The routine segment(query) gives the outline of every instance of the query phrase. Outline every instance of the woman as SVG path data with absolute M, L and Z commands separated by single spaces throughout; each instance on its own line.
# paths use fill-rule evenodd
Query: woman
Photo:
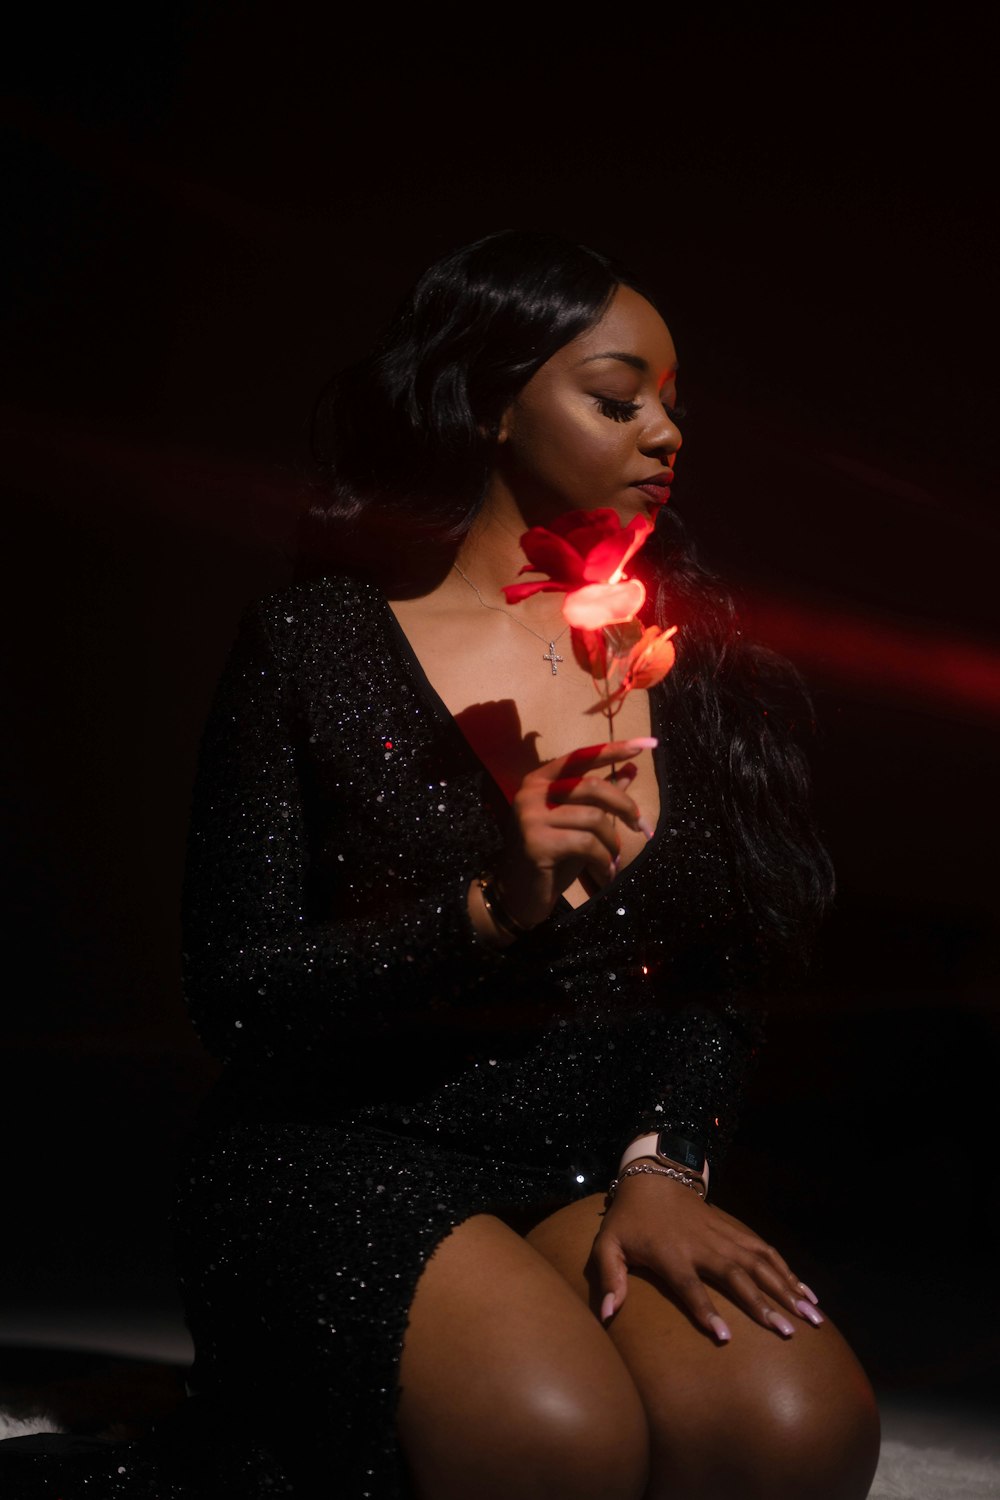
M 666 502 L 679 446 L 675 348 L 662 318 L 629 275 L 596 253 L 546 235 L 503 233 L 459 250 L 429 269 L 370 358 L 335 382 L 318 415 L 323 481 L 304 529 L 303 578 L 246 614 L 203 741 L 186 884 L 186 988 L 196 1025 L 226 1066 L 182 1170 L 177 1244 L 197 1357 L 185 1433 L 160 1438 L 161 1494 L 477 1497 L 861 1499 L 878 1460 L 878 1415 L 864 1372 L 782 1255 L 704 1195 L 731 1133 L 767 990 L 800 972 L 833 880 L 808 814 L 806 768 L 790 727 L 801 704 L 791 668 L 740 638 L 726 593 L 695 561 Z M 637 559 L 657 621 L 679 625 L 677 665 L 662 685 L 627 697 L 610 742 L 602 738 L 591 677 L 574 655 L 557 593 L 542 591 L 511 607 L 502 592 L 523 568 L 522 533 L 570 510 L 658 515 L 657 533 Z M 105 1493 L 139 1494 L 136 1474 L 115 1480 Z
M 594 686 L 568 647 L 559 596 L 544 591 L 510 609 L 501 591 L 522 568 L 521 533 L 573 508 L 614 507 L 623 521 L 664 502 L 681 438 L 674 411 L 676 359 L 668 328 L 628 276 L 592 253 L 543 236 L 502 234 L 459 251 L 430 269 L 372 357 L 336 384 L 319 421 L 328 481 L 305 538 L 321 576 L 253 615 L 205 752 L 219 767 L 196 815 L 191 880 L 190 1000 L 210 1046 L 257 1075 L 263 1050 L 269 1098 L 283 1068 L 302 1117 L 343 1121 L 335 1150 L 359 1158 L 332 1173 L 328 1147 L 299 1146 L 331 1198 L 272 1261 L 243 1241 L 263 1280 L 294 1276 L 310 1234 L 323 1246 L 301 1298 L 272 1298 L 288 1372 L 322 1439 L 330 1485 L 374 1466 L 372 1494 L 390 1493 L 371 1441 L 381 1424 L 384 1456 L 397 1440 L 419 1495 L 864 1495 L 877 1455 L 875 1405 L 859 1367 L 777 1252 L 682 1182 L 650 1171 L 625 1179 L 605 1214 L 603 1189 L 630 1141 L 662 1123 L 713 1161 L 732 1126 L 735 1091 L 755 1041 L 754 1006 L 739 994 L 798 957 L 830 886 L 828 866 L 806 819 L 799 751 L 763 715 L 765 657 L 739 645 L 712 584 L 667 536 L 658 570 L 664 616 L 681 621 L 678 667 L 661 692 L 628 697 L 612 744 L 597 744 Z M 254 835 L 271 846 L 289 808 L 300 827 L 267 863 L 245 852 L 248 786 L 234 743 L 245 732 L 249 764 L 266 766 Z M 298 1344 L 320 1282 L 357 1283 L 311 1345 L 308 1382 L 297 1376 Z M 249 934 L 238 965 L 213 972 L 212 958 L 241 931 L 234 904 L 273 919 L 273 950 Z M 203 1271 L 191 1318 L 211 1345 L 221 1293 Z M 302 1103 L 306 1049 L 315 1057 L 317 1106 Z M 257 742 L 281 722 L 284 742 L 261 753 Z M 222 845 L 242 856 L 219 881 Z M 289 935 L 291 913 L 304 915 L 306 933 Z

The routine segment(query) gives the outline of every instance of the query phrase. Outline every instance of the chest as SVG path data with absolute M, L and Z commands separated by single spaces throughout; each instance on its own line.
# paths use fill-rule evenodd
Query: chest
M 584 746 L 650 735 L 652 715 L 648 692 L 629 693 L 615 715 L 611 729 L 589 670 L 575 659 L 568 633 L 553 647 L 514 625 L 507 617 L 434 615 L 417 605 L 396 601 L 391 606 L 415 665 L 510 802 L 525 776 L 543 763 Z M 632 760 L 637 772 L 627 791 L 649 825 L 655 827 L 660 817 L 660 791 L 653 754 L 644 750 Z M 617 826 L 623 868 L 637 855 L 647 840 L 619 820 Z M 589 885 L 577 880 L 563 893 L 574 907 L 594 893 Z

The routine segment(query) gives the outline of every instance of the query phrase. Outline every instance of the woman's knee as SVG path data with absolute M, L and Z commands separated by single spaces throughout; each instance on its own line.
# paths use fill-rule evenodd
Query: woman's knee
M 647 1488 L 649 1472 L 649 1436 L 645 1413 L 633 1386 L 610 1387 L 606 1379 L 589 1382 L 587 1369 L 578 1369 L 560 1386 L 545 1385 L 525 1392 L 521 1414 L 507 1434 L 505 1446 L 508 1456 L 523 1455 L 523 1464 L 514 1460 L 524 1484 L 523 1490 L 515 1484 L 506 1493 L 513 1496 L 538 1494 L 553 1500 L 640 1500 Z
M 564 1377 L 522 1381 L 491 1404 L 468 1406 L 459 1429 L 445 1424 L 419 1435 L 409 1428 L 407 1447 L 417 1491 L 422 1500 L 512 1500 L 639 1500 L 646 1494 L 649 1470 L 649 1438 L 645 1414 L 636 1392 L 607 1382 L 606 1371 L 577 1366 L 566 1370 Z
M 397 1429 L 421 1500 L 495 1500 L 528 1500 L 536 1495 L 550 1500 L 640 1500 L 648 1474 L 648 1429 L 644 1408 L 627 1368 L 599 1323 L 548 1264 L 516 1234 L 488 1216 L 476 1216 L 448 1236 L 425 1268 L 413 1303 L 401 1361 Z
M 647 1500 L 728 1500 L 737 1494 L 741 1500 L 865 1500 L 878 1462 L 880 1435 L 878 1409 L 871 1386 L 848 1347 L 831 1328 L 824 1348 L 816 1338 L 806 1358 L 782 1345 L 761 1359 L 756 1370 L 741 1369 L 703 1394 L 700 1404 L 687 1406 L 680 1420 L 664 1424 L 662 1411 L 653 1425 L 653 1476 Z
M 755 1454 L 760 1495 L 773 1500 L 865 1500 L 877 1466 L 880 1444 L 880 1424 L 877 1404 L 869 1383 L 852 1355 L 850 1360 L 838 1359 L 827 1380 L 802 1379 L 797 1372 L 787 1379 L 772 1379 L 763 1390 L 760 1435 Z

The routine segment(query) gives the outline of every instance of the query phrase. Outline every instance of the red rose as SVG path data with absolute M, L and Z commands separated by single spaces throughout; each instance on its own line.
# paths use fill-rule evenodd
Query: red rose
M 507 603 L 514 604 L 540 591 L 560 591 L 571 593 L 596 585 L 605 586 L 601 593 L 613 612 L 589 628 L 633 617 L 645 598 L 643 586 L 636 580 L 626 581 L 627 594 L 607 593 L 608 586 L 615 590 L 621 585 L 625 565 L 641 547 L 654 529 L 648 516 L 638 515 L 624 528 L 617 513 L 611 507 L 569 512 L 554 519 L 550 527 L 533 527 L 521 536 L 521 544 L 528 561 L 521 569 L 521 573 L 535 571 L 549 574 L 546 580 L 504 586 Z M 635 604 L 628 614 L 620 612 L 627 601 Z
M 556 517 L 548 527 L 533 527 L 520 537 L 521 545 L 528 561 L 519 571 L 547 573 L 546 579 L 503 587 L 508 604 L 516 603 L 540 591 L 565 592 L 563 615 L 571 627 L 576 659 L 590 671 L 607 715 L 609 736 L 613 736 L 614 718 L 630 690 L 649 688 L 663 679 L 675 664 L 674 626 L 664 631 L 656 626 L 644 628 L 637 617 L 647 595 L 641 580 L 624 577 L 625 566 L 652 533 L 655 525 L 647 515 L 637 515 L 626 527 L 611 507 L 569 512 Z

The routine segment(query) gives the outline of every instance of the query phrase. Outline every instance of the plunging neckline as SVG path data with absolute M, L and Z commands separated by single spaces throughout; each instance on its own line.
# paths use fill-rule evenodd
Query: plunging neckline
M 482 774 L 499 826 L 503 829 L 512 806 L 490 769 L 473 747 L 455 717 L 431 682 L 406 633 L 380 587 L 372 582 L 372 591 L 383 611 L 390 638 L 395 641 L 400 659 L 409 672 L 414 685 L 439 723 L 457 744 L 469 763 Z M 620 891 L 628 873 L 648 860 L 661 841 L 668 821 L 668 791 L 666 771 L 666 740 L 667 720 L 663 684 L 659 683 L 647 692 L 650 716 L 650 734 L 658 739 L 658 745 L 652 752 L 660 804 L 658 821 L 652 837 L 609 883 L 575 907 L 561 892 L 556 904 L 561 921 L 573 921 L 589 908 Z

